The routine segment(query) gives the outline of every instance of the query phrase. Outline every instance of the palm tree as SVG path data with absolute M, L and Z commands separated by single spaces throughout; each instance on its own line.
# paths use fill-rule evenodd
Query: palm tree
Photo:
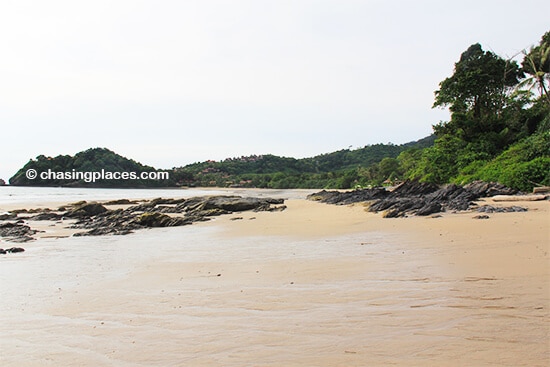
M 544 34 L 539 45 L 535 47 L 531 47 L 528 52 L 524 51 L 524 59 L 522 63 L 523 71 L 530 76 L 521 82 L 517 87 L 529 90 L 537 89 L 540 95 L 541 96 L 545 96 L 548 103 L 550 102 L 550 31 Z

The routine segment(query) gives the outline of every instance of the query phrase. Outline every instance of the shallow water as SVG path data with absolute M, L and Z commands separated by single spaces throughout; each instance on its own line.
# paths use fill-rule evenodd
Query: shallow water
M 0 258 L 0 366 L 296 366 L 435 365 L 458 366 L 543 366 L 548 359 L 548 330 L 547 295 L 544 289 L 529 288 L 525 279 L 499 279 L 492 277 L 466 277 L 453 271 L 435 255 L 440 251 L 436 246 L 412 246 L 400 238 L 383 233 L 369 233 L 304 240 L 275 237 L 224 238 L 215 226 L 194 225 L 185 227 L 147 230 L 125 236 L 42 239 L 26 245 L 27 252 Z
M 34 187 L 0 186 L 0 211 L 9 206 L 20 205 L 23 207 L 28 206 L 43 206 L 43 204 L 56 203 L 71 203 L 84 200 L 87 201 L 97 201 L 123 199 L 151 199 L 160 197 L 167 198 L 186 198 L 195 196 L 212 195 L 233 195 L 268 197 L 284 198 L 289 199 L 304 198 L 309 193 L 316 190 L 286 190 L 264 189 L 202 189 L 198 188 L 150 189 L 115 189 L 93 188 L 72 188 L 50 187 Z

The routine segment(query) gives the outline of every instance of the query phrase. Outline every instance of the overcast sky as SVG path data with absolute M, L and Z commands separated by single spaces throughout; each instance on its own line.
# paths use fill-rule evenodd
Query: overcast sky
M 448 119 L 447 111 L 430 108 L 439 82 L 452 74 L 454 64 L 466 48 L 475 42 L 507 58 L 536 43 L 549 28 L 550 2 L 544 0 L 376 1 L 333 0 L 170 1 L 102 0 L 86 1 L 0 0 L 0 178 L 8 179 L 30 159 L 40 155 L 74 154 L 91 147 L 106 147 L 122 155 L 161 169 L 205 160 L 264 153 L 296 157 L 307 157 L 340 149 L 378 143 L 404 143 L 430 135 L 432 124 Z

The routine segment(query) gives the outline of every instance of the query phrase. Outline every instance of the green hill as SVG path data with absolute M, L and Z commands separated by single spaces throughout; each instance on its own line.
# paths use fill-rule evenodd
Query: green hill
M 47 157 L 42 155 L 30 160 L 9 181 L 12 186 L 38 186 L 91 187 L 152 187 L 173 186 L 174 182 L 170 180 L 161 180 L 141 179 L 141 173 L 156 172 L 155 168 L 143 165 L 133 160 L 121 156 L 105 148 L 94 148 L 78 153 L 74 156 L 66 155 L 61 155 L 54 157 Z M 136 174 L 125 178 L 124 174 L 128 175 L 132 173 Z M 33 172 L 37 174 L 33 178 Z
M 376 144 L 353 150 L 346 149 L 309 158 L 298 159 L 271 155 L 257 155 L 235 158 L 228 158 L 222 161 L 208 161 L 192 164 L 166 171 L 170 177 L 166 179 L 142 179 L 139 175 L 158 171 L 154 167 L 146 166 L 133 160 L 121 156 L 105 148 L 96 148 L 77 153 L 73 156 L 63 155 L 48 157 L 41 155 L 25 164 L 9 181 L 11 185 L 18 186 L 105 187 L 157 187 L 192 186 L 214 186 L 225 187 L 230 186 L 284 188 L 298 188 L 349 187 L 353 180 L 349 180 L 350 173 L 377 163 L 386 158 L 395 158 L 403 151 L 412 147 L 420 148 L 432 145 L 435 137 L 431 136 L 418 141 L 401 145 L 387 144 Z M 135 179 L 117 179 L 105 176 L 109 173 L 135 173 Z M 28 176 L 29 170 L 36 173 L 36 177 Z

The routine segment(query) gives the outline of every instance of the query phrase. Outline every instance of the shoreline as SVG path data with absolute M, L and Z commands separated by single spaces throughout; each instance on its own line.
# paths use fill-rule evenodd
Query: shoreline
M 1 258 L 5 270 L 0 275 L 6 296 L 0 304 L 0 332 L 3 348 L 0 360 L 5 366 L 42 366 L 46 359 L 57 365 L 75 364 L 86 366 L 148 365 L 237 366 L 252 364 L 271 366 L 398 365 L 495 366 L 545 366 L 550 355 L 548 343 L 550 315 L 550 201 L 514 202 L 530 210 L 523 212 L 489 214 L 489 219 L 474 219 L 476 212 L 443 213 L 435 217 L 383 218 L 381 214 L 366 212 L 363 204 L 333 205 L 299 199 L 288 199 L 284 211 L 234 213 L 184 227 L 155 228 L 124 236 L 44 238 L 26 244 L 28 252 Z M 480 203 L 503 207 L 509 203 L 484 198 Z

